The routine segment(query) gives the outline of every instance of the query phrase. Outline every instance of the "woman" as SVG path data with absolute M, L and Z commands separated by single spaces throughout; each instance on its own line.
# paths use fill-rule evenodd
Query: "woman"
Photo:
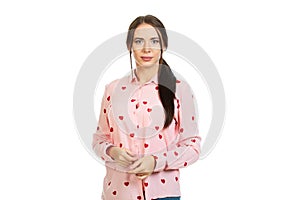
M 131 24 L 128 31 L 126 44 L 130 54 L 131 68 L 131 74 L 113 81 L 105 86 L 105 90 L 102 101 L 97 131 L 93 138 L 93 149 L 100 158 L 105 161 L 106 173 L 103 184 L 102 200 L 131 200 L 140 199 L 177 200 L 181 197 L 179 180 L 180 169 L 188 166 L 198 160 L 200 152 L 200 138 L 198 134 L 197 119 L 195 107 L 195 100 L 190 87 L 186 81 L 177 79 L 163 57 L 163 53 L 168 47 L 168 38 L 165 28 L 161 21 L 152 15 L 137 17 Z M 132 52 L 135 59 L 136 69 L 132 70 Z

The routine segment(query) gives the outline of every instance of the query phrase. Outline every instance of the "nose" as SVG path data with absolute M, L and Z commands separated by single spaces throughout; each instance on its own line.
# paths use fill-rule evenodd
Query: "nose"
M 143 47 L 143 52 L 147 53 L 151 51 L 151 47 L 148 41 L 145 41 Z
M 146 53 L 150 53 L 151 51 L 151 49 L 149 48 L 143 48 L 143 52 Z

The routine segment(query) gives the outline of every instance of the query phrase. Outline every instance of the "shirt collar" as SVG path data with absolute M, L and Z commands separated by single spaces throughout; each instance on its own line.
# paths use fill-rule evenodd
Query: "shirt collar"
M 128 77 L 129 78 L 129 82 L 132 83 L 139 83 L 139 82 L 136 75 L 136 69 L 134 69 L 132 74 L 131 76 L 131 72 Z M 152 82 L 156 84 L 158 84 L 158 74 L 156 73 L 150 80 L 144 83 L 145 84 L 151 83 Z

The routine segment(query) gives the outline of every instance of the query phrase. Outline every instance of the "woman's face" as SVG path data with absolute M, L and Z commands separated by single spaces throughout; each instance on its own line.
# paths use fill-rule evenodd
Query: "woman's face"
M 148 24 L 140 24 L 136 29 L 134 33 L 132 48 L 137 67 L 149 67 L 158 66 L 161 52 L 160 47 L 159 37 L 155 29 L 155 28 Z

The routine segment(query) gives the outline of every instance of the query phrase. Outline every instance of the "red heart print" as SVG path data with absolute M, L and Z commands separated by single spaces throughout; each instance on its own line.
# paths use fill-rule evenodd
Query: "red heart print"
M 154 88 L 157 90 L 160 88 L 157 86 Z
M 119 119 L 122 120 L 125 118 L 123 116 L 119 116 Z
M 175 181 L 178 181 L 178 177 L 175 177 Z
M 161 181 L 164 185 L 165 183 L 165 179 L 161 179 Z
M 137 196 L 137 199 L 140 200 L 143 198 L 141 196 Z
M 192 116 L 192 120 L 196 119 L 194 118 L 196 117 Z
M 135 134 L 134 133 L 130 133 L 130 137 L 134 137 Z
M 194 139 L 190 140 L 194 143 L 197 141 Z
M 123 145 L 123 144 L 121 142 L 119 145 L 121 149 Z
M 148 108 L 147 111 L 150 112 L 153 110 L 150 108 Z
M 186 163 L 185 161 L 184 166 L 187 166 L 187 162 Z
M 159 139 L 162 139 L 162 135 L 160 133 L 159 135 Z
M 143 104 L 147 104 L 147 101 L 143 101 Z
M 176 156 L 178 156 L 178 152 L 175 151 L 174 154 Z
M 110 101 L 110 96 L 108 96 L 107 99 L 107 101 Z
M 131 103 L 132 102 L 136 101 L 136 99 L 131 99 Z
M 122 86 L 122 90 L 125 90 L 126 88 L 126 86 Z
M 99 130 L 99 126 L 97 126 L 97 132 Z
M 108 184 L 109 187 L 111 184 L 111 180 Z
M 116 195 L 117 193 L 117 191 L 113 191 L 113 193 L 111 194 Z
M 181 134 L 184 130 L 183 128 L 180 128 L 180 129 Z
M 146 148 L 149 146 L 146 142 L 144 145 L 145 149 Z
M 163 154 L 166 158 L 167 154 L 166 153 Z
M 178 110 L 180 108 L 180 104 L 178 104 L 177 107 Z
M 144 186 L 147 187 L 148 185 L 147 181 L 146 183 L 145 181 Z
M 159 126 L 155 126 L 155 129 L 158 130 L 159 128 Z
M 124 182 L 124 185 L 127 186 L 129 185 L 129 182 Z
M 106 113 L 106 109 L 104 109 L 103 112 Z
M 110 130 L 110 132 L 113 132 L 113 127 L 111 127 Z
M 176 80 L 176 83 L 180 83 L 181 81 L 180 80 Z

